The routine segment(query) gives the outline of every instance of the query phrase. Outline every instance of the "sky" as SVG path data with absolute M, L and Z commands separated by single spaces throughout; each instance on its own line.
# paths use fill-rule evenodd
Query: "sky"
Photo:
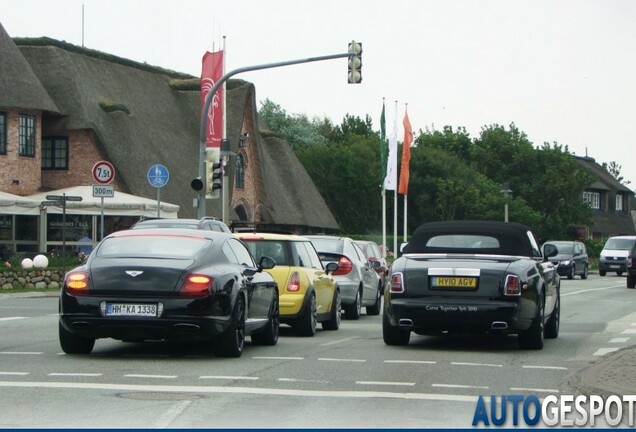
M 479 136 L 481 128 L 496 124 L 509 127 L 513 122 L 537 148 L 545 142 L 563 145 L 576 155 L 593 157 L 599 163 L 617 162 L 630 189 L 636 189 L 636 120 L 636 0 L 171 0 L 0 0 L 0 22 L 11 37 L 48 37 L 156 66 L 200 77 L 202 54 L 226 46 L 226 72 L 245 67 L 344 53 L 352 40 L 362 43 L 362 84 L 347 84 L 347 59 L 342 58 L 242 73 L 234 76 L 254 83 L 258 102 L 270 99 L 291 115 L 304 114 L 311 118 L 328 118 L 339 125 L 347 114 L 364 118 L 369 115 L 377 131 L 383 102 L 387 105 L 387 132 L 398 122 L 398 138 L 403 136 L 402 120 L 406 108 L 416 137 L 419 130 L 442 130 L 445 126 L 464 127 L 473 139 Z

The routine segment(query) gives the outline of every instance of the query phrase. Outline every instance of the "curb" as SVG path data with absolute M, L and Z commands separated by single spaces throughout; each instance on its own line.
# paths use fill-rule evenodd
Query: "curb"
M 630 394 L 634 394 L 636 387 L 636 344 L 607 354 L 600 359 L 583 369 L 570 379 L 570 384 L 573 389 L 581 394 L 590 395 L 595 394 L 600 395 L 606 398 L 611 395 L 618 395 L 622 396 Z

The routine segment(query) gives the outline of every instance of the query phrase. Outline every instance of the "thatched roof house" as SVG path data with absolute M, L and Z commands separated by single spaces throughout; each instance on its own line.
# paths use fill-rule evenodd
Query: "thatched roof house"
M 82 154 L 83 163 L 69 159 L 68 176 L 42 171 L 42 189 L 55 189 L 90 182 L 90 177 L 82 176 L 100 158 L 110 161 L 116 168 L 115 186 L 118 191 L 154 199 L 158 192 L 147 180 L 148 168 L 157 163 L 167 166 L 170 174 L 169 183 L 160 190 L 161 199 L 180 206 L 179 217 L 197 217 L 197 209 L 192 205 L 198 194 L 190 188 L 191 181 L 198 176 L 199 158 L 200 100 L 200 81 L 197 77 L 144 64 L 47 38 L 10 39 L 3 29 L 0 33 L 1 76 L 0 87 L 0 107 L 34 108 L 42 111 L 42 135 L 67 135 L 71 141 L 69 158 Z M 250 169 L 244 185 L 235 186 L 235 162 L 228 164 L 230 192 L 230 224 L 247 225 L 255 221 L 261 222 L 260 227 L 302 233 L 336 230 L 338 225 L 323 199 L 287 142 L 260 130 L 253 84 L 240 80 L 228 80 L 227 85 L 227 134 L 232 152 L 240 155 L 243 166 Z M 221 216 L 221 199 L 206 201 L 206 215 Z M 239 147 L 240 136 L 250 136 L 247 145 Z

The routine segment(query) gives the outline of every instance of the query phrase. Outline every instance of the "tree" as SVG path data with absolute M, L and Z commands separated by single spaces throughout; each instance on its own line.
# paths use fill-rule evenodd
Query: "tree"
M 620 183 L 625 185 L 629 185 L 632 181 L 627 180 L 621 175 L 622 167 L 621 165 L 614 161 L 608 163 L 602 162 L 603 169 L 604 168 Z

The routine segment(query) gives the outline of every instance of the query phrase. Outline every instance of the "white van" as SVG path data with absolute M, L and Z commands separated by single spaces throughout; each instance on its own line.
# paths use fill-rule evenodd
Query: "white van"
M 626 270 L 627 258 L 632 247 L 636 242 L 636 236 L 615 236 L 609 238 L 605 244 L 603 249 L 601 252 L 599 262 L 599 276 L 605 276 L 607 272 L 615 272 L 620 277 Z

